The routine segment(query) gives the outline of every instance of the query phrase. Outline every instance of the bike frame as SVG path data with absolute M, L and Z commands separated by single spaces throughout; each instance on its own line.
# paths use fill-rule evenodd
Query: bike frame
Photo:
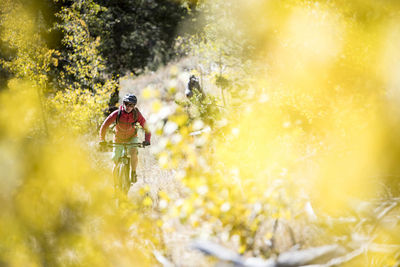
M 111 147 L 123 146 L 122 153 L 121 157 L 120 157 L 116 163 L 114 177 L 114 187 L 116 192 L 121 191 L 125 196 L 128 192 L 130 187 L 130 181 L 129 177 L 131 170 L 131 166 L 130 162 L 131 158 L 129 153 L 128 152 L 128 147 L 139 147 L 143 148 L 144 147 L 142 143 L 111 143 L 111 142 L 107 145 Z

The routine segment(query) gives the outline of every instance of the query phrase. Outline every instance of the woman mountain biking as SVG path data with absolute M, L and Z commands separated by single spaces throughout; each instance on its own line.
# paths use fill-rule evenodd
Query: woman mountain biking
M 115 143 L 138 143 L 137 130 L 136 123 L 139 123 L 145 131 L 145 140 L 141 145 L 146 146 L 150 145 L 151 134 L 147 127 L 145 119 L 140 112 L 135 106 L 137 102 L 136 96 L 132 94 L 126 94 L 123 99 L 123 103 L 119 108 L 119 109 L 111 113 L 105 120 L 101 126 L 100 131 L 100 146 L 103 147 L 107 144 L 105 137 L 107 128 L 114 122 L 116 122 L 114 140 Z M 128 148 L 131 158 L 131 180 L 134 184 L 137 180 L 136 168 L 138 161 L 138 151 L 136 146 L 129 146 Z M 112 158 L 114 163 L 113 172 L 115 175 L 116 165 L 123 152 L 123 145 L 115 145 L 113 148 L 113 153 Z

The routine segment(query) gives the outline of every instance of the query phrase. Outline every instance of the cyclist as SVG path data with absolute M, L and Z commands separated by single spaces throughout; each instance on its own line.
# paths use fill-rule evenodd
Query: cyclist
M 105 120 L 101 126 L 100 131 L 100 146 L 104 146 L 106 144 L 105 140 L 106 130 L 113 122 L 116 122 L 114 140 L 115 143 L 138 143 L 137 130 L 136 123 L 139 123 L 145 131 L 145 141 L 142 142 L 143 146 L 149 146 L 150 144 L 151 134 L 146 124 L 146 120 L 135 106 L 137 102 L 136 96 L 132 94 L 126 94 L 123 99 L 123 104 L 119 108 L 119 109 L 111 113 Z M 134 184 L 137 180 L 136 169 L 138 161 L 138 151 L 136 147 L 130 147 L 131 163 L 131 180 Z M 112 158 L 114 162 L 113 173 L 115 172 L 117 162 L 122 155 L 123 146 L 118 146 L 118 145 L 113 148 L 113 153 Z

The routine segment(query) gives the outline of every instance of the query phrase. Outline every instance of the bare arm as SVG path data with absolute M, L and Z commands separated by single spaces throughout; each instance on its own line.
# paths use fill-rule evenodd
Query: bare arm
M 151 136 L 151 134 L 149 130 L 145 119 L 139 111 L 138 112 L 138 121 L 141 126 L 142 126 L 145 131 L 145 141 L 146 141 L 150 142 Z
M 100 140 L 103 141 L 105 140 L 105 136 L 107 128 L 114 122 L 115 122 L 117 117 L 118 111 L 119 110 L 116 110 L 107 117 L 101 126 L 99 133 Z

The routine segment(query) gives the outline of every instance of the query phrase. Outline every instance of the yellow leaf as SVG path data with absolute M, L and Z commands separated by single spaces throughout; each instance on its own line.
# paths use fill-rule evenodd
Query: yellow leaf
M 151 198 L 148 196 L 146 196 L 143 201 L 143 203 L 142 201 L 143 205 L 149 207 L 147 206 L 152 206 L 153 202 Z

